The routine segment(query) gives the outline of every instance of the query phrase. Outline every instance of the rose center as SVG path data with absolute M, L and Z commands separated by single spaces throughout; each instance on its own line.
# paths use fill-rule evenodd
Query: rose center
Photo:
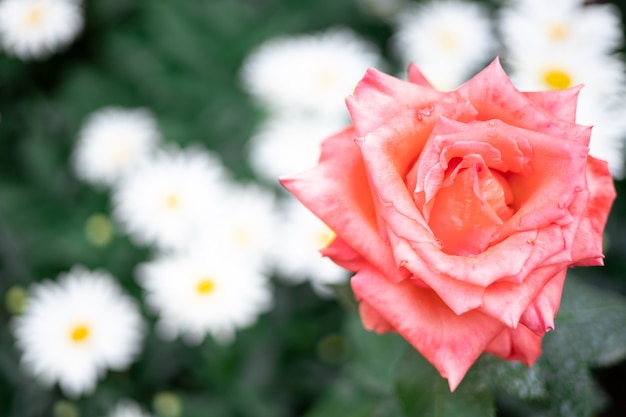
M 447 177 L 434 199 L 429 224 L 433 232 L 443 247 L 443 251 L 449 254 L 466 256 L 483 252 L 491 243 L 491 238 L 501 225 L 513 215 L 514 211 L 511 207 L 513 200 L 513 194 L 504 176 L 496 170 L 491 170 L 482 163 L 476 163 L 465 167 L 456 167 Z

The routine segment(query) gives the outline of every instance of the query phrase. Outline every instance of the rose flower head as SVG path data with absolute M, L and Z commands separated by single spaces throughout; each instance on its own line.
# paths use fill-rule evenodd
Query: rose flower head
M 337 237 L 321 252 L 338 264 L 356 273 L 350 280 L 365 328 L 381 333 L 391 331 L 399 333 L 431 362 L 454 390 L 483 351 L 532 365 L 541 353 L 541 337 L 553 327 L 568 266 L 603 265 L 602 234 L 616 192 L 606 163 L 587 155 L 591 128 L 575 124 L 576 104 L 579 88 L 545 92 L 521 92 L 514 87 L 497 60 L 453 92 L 437 92 L 414 65 L 409 66 L 409 81 L 403 81 L 370 68 L 347 101 L 352 125 L 325 140 L 318 165 L 302 173 L 282 178 L 280 182 L 334 231 Z

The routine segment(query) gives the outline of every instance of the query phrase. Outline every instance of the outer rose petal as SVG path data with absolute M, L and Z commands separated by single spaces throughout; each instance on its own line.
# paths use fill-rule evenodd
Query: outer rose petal
M 616 197 L 613 181 L 606 162 L 589 156 L 587 164 L 587 181 L 590 194 L 590 200 L 585 214 L 582 219 L 575 238 L 572 256 L 576 266 L 593 266 L 603 265 L 602 244 L 603 231 L 606 224 L 611 206 Z
M 416 65 L 413 63 L 411 63 L 408 68 L 408 76 L 409 82 L 419 85 L 423 87 L 430 88 L 434 90 L 434 88 L 430 82 L 426 78 Z
M 336 237 L 329 246 L 321 250 L 321 254 L 330 258 L 338 265 L 350 271 L 355 272 L 367 266 L 367 262 L 363 256 L 362 256 L 351 247 L 344 242 L 340 237 Z
M 393 77 L 374 69 L 369 69 L 357 86 L 353 95 L 347 98 L 346 102 L 358 136 L 363 136 L 381 126 L 398 114 L 409 109 L 418 109 L 422 107 L 426 107 L 432 103 L 444 101 L 445 94 L 428 87 L 423 87 Z
M 566 269 L 562 273 L 558 273 L 550 280 L 546 283 L 537 296 L 522 315 L 520 322 L 522 324 L 539 336 L 543 336 L 545 332 L 554 329 L 554 320 L 560 305 L 564 282 L 566 277 Z
M 325 140 L 322 146 L 322 153 L 318 165 L 300 174 L 280 178 L 282 185 L 290 191 L 306 206 L 323 221 L 342 239 L 358 253 L 393 280 L 405 279 L 396 267 L 390 248 L 382 239 L 378 230 L 377 217 L 375 212 L 366 174 L 359 147 L 354 143 L 354 130 L 349 128 Z
M 372 327 L 381 326 L 385 322 L 408 341 L 434 365 L 444 378 L 448 378 L 450 389 L 454 391 L 470 367 L 494 338 L 505 327 L 499 322 L 477 311 L 472 311 L 462 315 L 457 315 L 450 310 L 433 291 L 415 285 L 406 281 L 396 284 L 392 283 L 377 271 L 371 268 L 359 271 L 350 281 L 357 299 L 364 301 L 370 306 L 365 309 L 373 308 L 380 315 L 374 320 L 368 321 Z
M 506 328 L 495 338 L 492 341 L 487 348 L 486 351 L 507 360 L 519 360 L 528 366 L 532 366 L 541 354 L 541 338 L 524 326 L 521 325 L 515 329 Z
M 359 312 L 364 328 L 370 331 L 373 331 L 380 334 L 395 330 L 393 328 L 381 314 L 366 301 L 361 301 L 359 304 Z
M 577 86 L 570 89 L 535 92 L 523 92 L 522 94 L 537 106 L 558 118 L 562 119 L 571 123 L 575 123 L 578 96 L 582 86 Z
M 554 137 L 567 138 L 587 147 L 589 143 L 589 135 L 585 133 L 584 127 L 567 122 L 561 118 L 557 118 L 545 111 L 516 89 L 502 68 L 497 58 L 486 68 L 460 87 L 455 92 L 460 96 L 460 100 L 468 100 L 479 112 L 478 120 L 486 120 L 497 119 L 509 125 L 547 134 Z

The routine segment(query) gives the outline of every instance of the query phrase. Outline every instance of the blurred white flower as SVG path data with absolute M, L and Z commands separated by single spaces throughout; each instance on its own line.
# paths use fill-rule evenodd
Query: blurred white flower
M 224 250 L 230 252 L 241 261 L 250 266 L 256 266 L 265 269 L 269 264 L 268 256 L 274 245 L 278 220 L 276 203 L 274 194 L 254 184 L 241 185 L 234 182 L 224 186 L 228 189 L 219 203 L 214 207 L 214 213 L 203 225 L 196 239 L 188 242 L 186 248 L 192 249 L 196 246 L 205 246 L 218 245 Z
M 197 235 L 200 227 L 216 210 L 215 206 L 220 203 L 223 193 L 223 185 L 226 175 L 225 170 L 216 156 L 198 148 L 179 149 L 173 147 L 158 152 L 150 159 L 145 161 L 123 177 L 118 186 L 113 191 L 113 216 L 136 244 L 153 244 L 160 248 L 167 249 L 180 247 Z
M 78 177 L 92 184 L 102 186 L 110 186 L 115 184 L 120 178 L 140 161 L 148 157 L 153 151 L 160 138 L 157 124 L 150 112 L 140 109 L 131 110 L 122 108 L 110 107 L 95 112 L 86 121 L 80 131 L 73 155 L 73 164 Z
M 347 124 L 341 119 L 306 117 L 273 117 L 261 125 L 250 141 L 248 157 L 253 168 L 257 175 L 272 184 L 278 185 L 278 176 L 295 173 L 314 166 L 317 162 L 321 152 L 321 143 L 325 138 L 338 131 Z
M 118 402 L 115 407 L 106 417 L 152 417 L 148 413 L 141 409 L 141 407 L 133 401 L 125 399 Z
M 430 83 L 436 88 L 442 90 L 450 90 L 457 87 L 468 79 L 486 63 L 495 58 L 496 43 L 487 9 L 476 3 L 458 0 L 448 0 L 444 1 L 433 1 L 408 8 L 397 15 L 396 32 L 393 38 L 393 45 L 397 55 L 407 65 L 412 62 L 416 63 Z
M 199 344 L 207 334 L 211 334 L 218 342 L 227 343 L 234 339 L 236 330 L 253 324 L 259 315 L 271 307 L 271 292 L 266 278 L 257 268 L 241 259 L 234 253 L 219 247 L 218 243 L 210 247 L 199 246 L 188 252 L 164 254 L 153 260 L 139 265 L 136 272 L 137 280 L 145 290 L 147 303 L 158 315 L 157 331 L 165 340 L 171 340 L 180 335 L 185 343 L 192 344 Z
M 563 89 L 579 85 L 584 85 L 579 96 L 576 121 L 580 124 L 593 126 L 590 144 L 591 155 L 608 161 L 612 175 L 621 179 L 624 175 L 623 149 L 626 138 L 626 123 L 623 116 L 626 107 L 624 99 L 626 95 L 626 66 L 621 55 L 614 54 L 616 48 L 623 44 L 623 33 L 618 9 L 611 5 L 585 5 L 582 0 L 553 0 L 546 2 L 539 0 L 516 0 L 508 3 L 501 13 L 499 25 L 506 53 L 505 64 L 514 83 L 520 90 L 533 91 Z
M 610 100 L 579 100 L 577 108 L 577 123 L 589 126 L 593 126 L 591 133 L 591 138 L 589 146 L 590 150 L 590 155 L 607 161 L 612 175 L 619 179 L 624 178 L 625 174 L 624 159 L 626 136 L 626 119 L 624 116 L 626 113 L 626 94 L 619 97 L 614 97 Z
M 0 41 L 6 52 L 25 60 L 32 59 L 44 58 L 61 49 L 74 40 L 83 27 L 83 17 L 82 6 L 79 0 L 1 0 L 0 5 Z
M 585 6 L 582 0 L 510 0 L 505 2 L 499 17 L 499 30 L 502 35 L 502 41 L 506 47 L 507 54 L 518 60 L 523 60 L 526 54 L 553 49 L 564 50 L 581 51 L 586 54 L 594 54 L 601 55 L 613 52 L 623 44 L 621 23 L 618 9 L 613 5 L 593 5 Z
M 319 33 L 288 37 L 273 38 L 262 44 L 245 59 L 241 71 L 242 84 L 245 90 L 261 103 L 276 111 L 301 112 L 331 114 L 346 114 L 344 98 L 349 95 L 368 67 L 380 65 L 380 59 L 376 48 L 347 28 L 335 28 Z
M 143 322 L 135 301 L 125 294 L 111 275 L 103 271 L 89 271 L 76 265 L 67 273 L 59 275 L 58 282 L 46 281 L 34 286 L 24 314 L 15 318 L 12 324 L 18 347 L 23 351 L 22 362 L 27 371 L 46 384 L 58 383 L 65 394 L 72 397 L 93 392 L 98 380 L 108 368 L 119 371 L 127 369 L 140 350 L 143 333 Z
M 323 295 L 327 295 L 325 291 L 318 291 L 328 285 L 348 282 L 348 272 L 334 263 L 328 258 L 322 256 L 320 251 L 329 245 L 336 236 L 332 230 L 311 212 L 293 198 L 289 198 L 284 207 L 284 216 L 280 231 L 279 240 L 275 248 L 275 262 L 280 278 L 287 282 L 298 283 L 309 280 L 314 289 Z

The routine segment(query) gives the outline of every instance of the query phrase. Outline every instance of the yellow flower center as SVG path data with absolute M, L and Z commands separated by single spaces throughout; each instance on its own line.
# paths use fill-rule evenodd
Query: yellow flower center
M 571 86 L 572 80 L 569 74 L 561 70 L 548 70 L 544 75 L 544 80 L 547 85 L 552 89 L 559 90 L 565 89 Z
M 333 86 L 336 82 L 336 75 L 330 70 L 322 70 L 315 75 L 315 84 L 323 88 L 329 88 Z
M 453 50 L 457 48 L 458 46 L 458 39 L 454 35 L 447 31 L 441 31 L 438 35 L 438 41 L 440 45 L 441 46 L 445 49 L 449 50 Z
M 251 235 L 249 229 L 243 226 L 242 226 L 236 229 L 234 233 L 234 237 L 236 244 L 240 247 L 247 247 L 250 243 L 251 239 Z
M 81 343 L 86 341 L 89 337 L 90 333 L 90 329 L 85 325 L 78 325 L 74 327 L 70 333 L 70 337 L 73 342 L 77 343 Z
M 30 10 L 29 11 L 26 16 L 24 21 L 26 25 L 31 27 L 39 25 L 42 21 L 44 17 L 44 12 L 43 8 L 35 6 Z
M 173 193 L 167 196 L 165 200 L 165 204 L 167 209 L 174 210 L 179 207 L 180 203 L 180 201 L 179 196 Z
M 211 279 L 207 278 L 203 278 L 198 282 L 196 286 L 196 290 L 199 295 L 207 295 L 214 291 L 215 285 L 215 284 Z
M 334 231 L 327 227 L 322 228 L 324 229 L 319 230 L 315 237 L 315 241 L 317 249 L 324 249 L 335 239 L 336 235 Z
M 565 39 L 569 36 L 569 31 L 567 25 L 563 23 L 556 23 L 550 27 L 548 33 L 549 38 L 554 41 L 560 41 Z

